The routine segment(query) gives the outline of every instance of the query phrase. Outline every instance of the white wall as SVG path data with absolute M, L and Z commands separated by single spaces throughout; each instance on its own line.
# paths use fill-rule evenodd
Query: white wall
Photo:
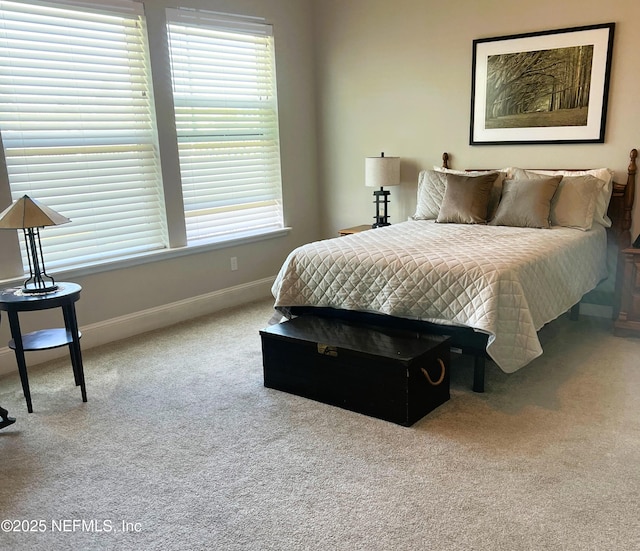
M 266 293 L 268 282 L 292 248 L 321 236 L 334 236 L 339 228 L 372 221 L 372 189 L 364 187 L 364 157 L 382 152 L 402 157 L 402 187 L 391 188 L 391 222 L 404 221 L 414 210 L 418 170 L 440 163 L 443 151 L 451 152 L 454 167 L 499 167 L 507 164 L 555 168 L 609 166 L 624 176 L 630 148 L 640 146 L 640 74 L 638 67 L 640 4 L 637 0 L 538 0 L 532 3 L 509 0 L 395 0 L 146 0 L 149 11 L 177 5 L 265 17 L 275 28 L 285 214 L 292 231 L 285 237 L 190 255 L 122 269 L 70 278 L 84 286 L 78 309 L 79 324 L 96 340 L 118 336 L 105 328 L 114 320 L 128 332 L 131 328 L 148 329 L 152 323 L 165 324 L 204 312 L 195 297 L 204 297 L 205 308 L 221 305 L 261 289 Z M 609 22 L 617 22 L 606 143 L 588 145 L 468 146 L 472 40 L 479 38 Z M 25 314 L 24 331 L 59 323 L 59 312 Z M 0 373 L 15 369 L 15 363 L 7 348 L 0 349 Z M 636 201 L 633 236 L 640 232 L 640 201 Z M 0 328 L 0 345 L 10 339 L 6 319 Z M 231 256 L 238 257 L 239 271 L 230 271 Z M 83 337 L 86 347 L 92 340 Z
M 162 308 L 165 304 L 176 304 L 179 317 L 190 307 L 195 315 L 203 312 L 190 300 L 193 296 L 218 297 L 217 293 L 229 288 L 239 290 L 236 294 L 242 299 L 244 286 L 253 282 L 260 282 L 254 287 L 269 295 L 265 279 L 274 276 L 287 255 L 295 246 L 316 239 L 320 233 L 317 205 L 315 103 L 315 87 L 313 67 L 313 20 L 310 0 L 179 0 L 147 0 L 145 4 L 150 20 L 166 7 L 197 7 L 216 11 L 265 17 L 274 27 L 279 107 L 285 224 L 292 228 L 289 234 L 283 237 L 164 260 L 126 268 L 85 275 L 63 274 L 64 278 L 81 283 L 83 290 L 77 309 L 80 328 L 103 328 L 106 321 L 115 319 L 135 320 L 138 312 L 147 312 L 149 317 L 156 314 L 157 324 L 169 324 L 180 319 Z M 61 313 L 57 311 L 28 313 L 21 317 L 24 332 L 61 323 Z M 15 362 L 6 348 L 0 348 L 0 373 L 15 369 Z M 0 346 L 10 339 L 5 315 L 0 330 Z M 161 114 L 172 109 L 171 105 L 159 103 L 157 111 Z M 232 255 L 238 258 L 238 270 L 232 272 L 230 262 Z M 132 321 L 131 329 L 147 329 L 149 324 L 137 324 Z M 28 365 L 37 360 L 39 352 L 27 356 Z M 227 303 L 216 299 L 210 301 L 212 306 Z M 251 293 L 244 293 L 244 299 L 252 299 Z M 83 338 L 86 347 L 91 340 Z
M 403 221 L 414 212 L 418 171 L 440 163 L 443 151 L 451 152 L 453 168 L 496 168 L 508 165 L 542 168 L 587 168 L 606 166 L 616 170 L 619 179 L 625 182 L 629 150 L 640 147 L 640 74 L 637 55 L 640 50 L 640 3 L 636 0 L 539 0 L 532 2 L 505 0 L 451 0 L 445 3 L 434 0 L 325 0 L 316 2 L 319 139 L 324 235 L 334 235 L 339 228 L 370 222 L 373 215 L 372 189 L 364 187 L 364 157 L 385 154 L 401 156 L 402 187 L 391 187 L 391 222 Z M 605 144 L 469 146 L 469 124 L 471 93 L 472 45 L 474 39 L 587 25 L 615 21 L 616 27 Z M 633 237 L 640 232 L 640 199 L 636 201 Z

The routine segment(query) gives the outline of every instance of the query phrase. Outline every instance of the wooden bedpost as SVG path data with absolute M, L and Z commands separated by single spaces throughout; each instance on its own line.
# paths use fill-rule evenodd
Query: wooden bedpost
M 627 183 L 625 187 L 623 202 L 622 225 L 622 233 L 620 237 L 620 241 L 621 249 L 629 246 L 631 242 L 631 238 L 630 231 L 632 223 L 632 211 L 634 202 L 637 167 L 636 161 L 637 157 L 637 149 L 632 149 L 630 153 L 630 161 L 628 169 Z
M 622 186 L 614 183 L 614 187 L 612 195 L 612 201 L 617 200 L 619 205 L 613 209 L 617 219 L 612 218 L 612 234 L 618 247 L 618 254 L 615 279 L 615 286 L 613 302 L 613 319 L 616 320 L 619 314 L 621 301 L 623 276 L 624 270 L 624 256 L 621 251 L 630 246 L 632 238 L 630 232 L 632 221 L 632 210 L 634 201 L 637 167 L 636 161 L 637 157 L 637 149 L 631 149 L 626 185 Z
M 450 168 L 449 165 L 449 154 L 446 152 L 444 152 L 442 156 L 442 167 L 446 169 Z
M 620 251 L 629 246 L 631 242 L 630 230 L 632 225 L 632 212 L 635 194 L 636 177 L 637 169 L 636 161 L 637 157 L 637 149 L 631 149 L 629 157 L 629 163 L 627 173 L 627 178 L 625 183 L 620 183 L 614 182 L 608 213 L 612 223 L 609 234 L 614 240 Z

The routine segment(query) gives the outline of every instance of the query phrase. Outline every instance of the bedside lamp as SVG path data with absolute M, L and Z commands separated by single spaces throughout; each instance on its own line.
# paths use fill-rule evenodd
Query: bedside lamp
M 400 184 L 400 157 L 385 157 L 383 152 L 380 157 L 367 157 L 365 160 L 365 185 L 368 187 L 380 187 L 373 194 L 375 198 L 376 212 L 374 217 L 375 221 L 372 225 L 373 228 L 391 225 L 388 221 L 388 199 L 390 192 L 383 189 L 383 186 L 395 186 Z
M 22 229 L 24 233 L 30 273 L 30 277 L 24 281 L 22 291 L 26 293 L 47 293 L 55 291 L 58 287 L 53 278 L 46 273 L 41 244 L 39 229 L 46 226 L 55 226 L 70 222 L 70 220 L 51 209 L 25 195 L 0 213 L 0 229 Z

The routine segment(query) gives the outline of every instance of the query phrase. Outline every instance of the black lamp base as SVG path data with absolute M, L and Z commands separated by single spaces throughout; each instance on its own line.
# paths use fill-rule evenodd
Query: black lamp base
M 373 192 L 375 199 L 374 203 L 376 206 L 376 213 L 374 217 L 375 221 L 371 228 L 376 228 L 391 225 L 388 221 L 388 198 L 390 194 L 389 190 L 384 190 L 382 186 L 380 189 Z
M 377 220 L 373 225 L 372 223 L 372 228 L 376 228 L 381 227 L 388 226 L 392 225 L 388 222 L 381 219 L 383 218 L 376 217 L 376 221 Z
M 54 278 L 48 275 L 45 268 L 40 237 L 39 228 L 24 228 L 25 239 L 27 246 L 27 256 L 29 265 L 30 277 L 23 282 L 22 292 L 26 294 L 44 294 L 54 292 L 59 288 L 55 282 Z
M 21 291 L 25 294 L 44 294 L 54 292 L 59 288 L 57 284 L 51 284 L 44 286 L 37 286 L 34 284 L 24 284 Z

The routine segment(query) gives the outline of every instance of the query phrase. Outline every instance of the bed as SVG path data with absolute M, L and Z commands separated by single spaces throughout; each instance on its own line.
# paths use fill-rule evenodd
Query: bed
M 474 356 L 473 391 L 484 392 L 485 357 L 494 361 L 504 372 L 511 373 L 527 365 L 543 352 L 537 333 L 542 327 L 568 311 L 576 318 L 581 301 L 594 297 L 616 309 L 617 301 L 616 268 L 619 256 L 616 252 L 629 245 L 637 156 L 635 148 L 630 155 L 626 182 L 616 183 L 610 169 L 545 171 L 509 167 L 497 170 L 452 171 L 448 153 L 443 154 L 443 166 L 420 172 L 416 212 L 408 221 L 360 233 L 310 243 L 293 250 L 283 264 L 272 287 L 276 309 L 287 317 L 309 314 L 334 317 L 431 333 L 451 335 L 454 348 Z

